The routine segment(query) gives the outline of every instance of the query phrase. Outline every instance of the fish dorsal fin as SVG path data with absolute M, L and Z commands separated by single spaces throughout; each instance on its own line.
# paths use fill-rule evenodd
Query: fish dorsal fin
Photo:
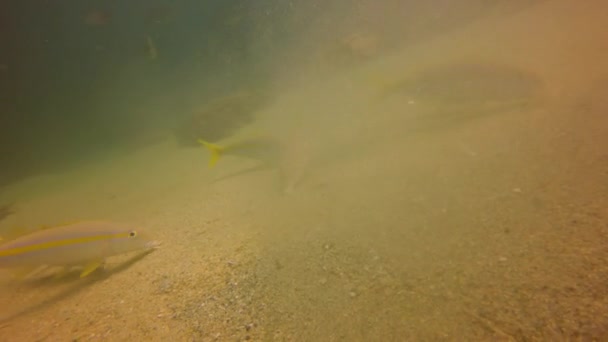
M 57 225 L 53 225 L 45 224 L 38 226 L 38 229 L 33 230 L 28 233 L 30 233 L 36 231 L 40 231 L 47 230 L 53 228 L 63 227 L 67 226 L 72 225 L 79 222 L 80 221 L 67 221 L 69 222 L 64 222 Z
M 32 229 L 28 229 L 23 226 L 20 226 L 12 228 L 4 230 L 3 229 L 3 234 L 1 238 L 0 239 L 0 243 L 4 243 L 16 239 L 20 237 L 28 234 L 32 232 Z
M 11 241 L 29 234 L 54 228 L 67 226 L 81 222 L 79 221 L 70 221 L 55 226 L 51 225 L 41 225 L 35 228 L 27 228 L 24 226 L 18 226 L 11 229 L 6 230 L 5 234 L 0 237 L 0 244 Z
M 76 223 L 80 223 L 82 221 L 73 220 L 71 221 L 66 221 L 54 227 L 63 227 L 76 224 Z M 49 228 L 51 227 L 46 227 Z

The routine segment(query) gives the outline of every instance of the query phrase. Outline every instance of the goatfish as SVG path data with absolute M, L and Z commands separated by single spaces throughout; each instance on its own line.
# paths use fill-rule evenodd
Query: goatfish
M 208 150 L 210 155 L 208 165 L 211 168 L 215 166 L 222 155 L 229 155 L 257 160 L 269 165 L 274 166 L 279 162 L 281 155 L 281 146 L 279 142 L 271 137 L 263 136 L 255 136 L 255 137 L 238 140 L 234 142 L 220 145 L 220 144 L 209 142 L 198 138 L 198 142 Z
M 8 241 L 0 245 L 0 268 L 16 269 L 24 271 L 33 270 L 46 266 L 54 267 L 58 266 L 68 270 L 74 267 L 83 267 L 79 277 L 85 277 L 97 269 L 105 263 L 105 258 L 134 251 L 153 248 L 158 244 L 150 240 L 137 229 L 129 225 L 109 222 L 90 221 L 92 222 L 81 222 L 40 230 Z M 32 273 L 24 272 L 25 275 Z
M 197 141 L 208 150 L 210 155 L 208 165 L 212 169 L 223 155 L 229 155 L 237 157 L 241 157 L 258 161 L 262 164 L 222 178 L 225 178 L 240 175 L 245 173 L 263 168 L 268 168 L 278 170 L 280 191 L 286 194 L 292 193 L 295 188 L 306 176 L 310 161 L 307 152 L 308 146 L 304 143 L 284 143 L 279 139 L 263 135 L 259 136 L 238 140 L 224 144 L 211 143 L 201 139 Z

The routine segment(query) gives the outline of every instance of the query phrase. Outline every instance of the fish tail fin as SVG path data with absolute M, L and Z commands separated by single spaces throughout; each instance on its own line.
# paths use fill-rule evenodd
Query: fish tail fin
M 215 166 L 221 156 L 223 151 L 224 151 L 224 147 L 222 147 L 218 145 L 210 143 L 199 138 L 198 142 L 204 146 L 210 153 L 210 157 L 209 162 L 208 164 L 210 168 Z

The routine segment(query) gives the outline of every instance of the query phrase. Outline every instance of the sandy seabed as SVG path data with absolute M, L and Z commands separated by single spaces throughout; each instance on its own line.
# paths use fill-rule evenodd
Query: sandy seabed
M 421 59 L 427 64 L 466 60 L 472 56 L 533 71 L 546 84 L 538 105 L 449 125 L 401 132 L 395 125 L 416 123 L 393 116 L 404 109 L 397 104 L 367 104 L 368 113 L 384 112 L 389 120 L 374 121 L 383 135 L 347 158 L 311 167 L 303 181 L 288 195 L 275 190 L 276 172 L 269 170 L 216 180 L 243 167 L 243 160 L 227 158 L 218 169 L 208 170 L 203 149 L 181 149 L 171 140 L 128 154 L 80 166 L 68 172 L 28 179 L 5 188 L 0 199 L 17 202 L 16 213 L 2 221 L 2 227 L 48 225 L 74 220 L 96 218 L 137 223 L 163 244 L 160 248 L 144 256 L 130 255 L 111 258 L 105 270 L 86 278 L 40 279 L 16 284 L 5 280 L 0 296 L 0 340 L 5 341 L 170 341 L 254 340 L 303 341 L 515 340 L 608 339 L 608 251 L 608 57 L 605 36 L 608 11 L 605 6 L 548 0 L 504 20 L 493 18 L 365 66 L 348 79 L 365 79 L 358 74 L 394 74 L 407 59 L 410 70 Z M 308 92 L 289 94 L 291 103 L 306 103 Z M 346 90 L 335 97 L 336 103 L 347 103 L 351 94 Z

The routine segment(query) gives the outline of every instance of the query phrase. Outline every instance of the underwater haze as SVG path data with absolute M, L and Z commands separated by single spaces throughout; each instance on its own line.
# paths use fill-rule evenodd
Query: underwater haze
M 608 5 L 601 1 L 531 0 L 492 1 L 468 0 L 319 0 L 31 1 L 12 1 L 0 5 L 0 341 L 471 341 L 608 340 L 608 148 Z

